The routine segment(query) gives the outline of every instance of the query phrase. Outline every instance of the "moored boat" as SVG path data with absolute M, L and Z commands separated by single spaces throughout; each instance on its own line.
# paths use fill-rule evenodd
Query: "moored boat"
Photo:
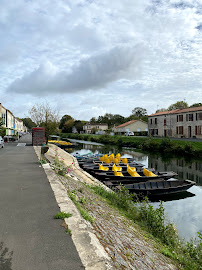
M 163 180 L 161 181 L 150 181 L 138 183 L 124 185 L 124 187 L 128 189 L 131 192 L 133 192 L 140 196 L 155 195 L 160 195 L 177 193 L 185 191 L 192 187 L 196 183 L 190 180 Z M 121 188 L 121 186 L 116 186 L 117 190 Z M 108 186 L 110 186 L 110 183 L 108 183 Z
M 137 170 L 136 173 L 132 174 L 133 175 L 130 174 L 126 171 L 122 171 L 122 174 L 110 171 L 98 171 L 94 173 L 95 177 L 102 181 L 106 180 L 109 181 L 113 181 L 121 183 L 126 181 L 127 180 L 131 182 L 129 183 L 142 182 L 156 179 L 156 180 L 160 179 L 164 179 L 166 180 L 174 177 L 178 175 L 176 173 L 171 171 L 165 172 L 160 172 L 150 171 L 144 168 L 141 170 Z M 146 170 L 150 172 L 150 174 L 145 174 L 144 171 Z

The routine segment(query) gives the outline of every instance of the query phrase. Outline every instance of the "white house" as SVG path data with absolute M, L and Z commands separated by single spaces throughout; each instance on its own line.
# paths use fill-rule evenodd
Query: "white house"
M 145 131 L 143 132 L 148 132 L 148 124 L 145 122 L 141 120 L 133 120 L 129 121 L 120 125 L 113 127 L 112 129 L 114 133 L 123 134 L 127 132 L 131 132 L 129 131 L 136 133 L 141 132 Z
M 103 134 L 106 132 L 104 131 L 108 129 L 108 125 L 103 123 L 98 123 L 94 124 L 88 123 L 84 125 L 83 128 L 84 133 L 90 134 L 94 132 L 92 131 L 95 130 L 101 134 L 102 132 Z
M 3 126 L 4 127 L 6 128 L 6 135 L 15 135 L 19 132 L 26 132 L 27 130 L 27 128 L 23 125 L 23 121 L 20 120 L 16 117 L 15 117 L 11 111 L 7 109 L 0 103 L 0 117 L 2 118 Z

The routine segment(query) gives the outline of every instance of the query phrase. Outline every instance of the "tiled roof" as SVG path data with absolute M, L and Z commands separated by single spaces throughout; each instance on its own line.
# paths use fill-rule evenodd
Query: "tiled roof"
M 130 121 L 129 121 L 120 125 L 115 127 L 116 128 L 123 127 L 129 125 L 138 121 L 140 120 L 132 120 Z
M 160 112 L 154 114 L 148 115 L 151 116 L 156 116 L 168 114 L 176 114 L 190 112 L 198 111 L 202 111 L 202 106 L 198 107 L 195 107 L 182 109 L 178 109 L 170 111 L 166 111 Z

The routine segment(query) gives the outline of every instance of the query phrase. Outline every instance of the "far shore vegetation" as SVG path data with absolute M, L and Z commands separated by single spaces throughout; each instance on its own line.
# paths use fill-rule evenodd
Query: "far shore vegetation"
M 75 139 L 89 141 L 106 144 L 116 145 L 122 147 L 127 147 L 134 148 L 138 150 L 149 152 L 158 152 L 166 154 L 173 155 L 187 156 L 195 158 L 202 158 L 202 143 L 200 142 L 180 140 L 173 140 L 169 138 L 164 138 L 144 137 L 140 137 L 132 136 L 134 137 L 122 136 L 99 135 L 87 134 L 80 134 L 64 133 L 60 133 L 61 139 Z

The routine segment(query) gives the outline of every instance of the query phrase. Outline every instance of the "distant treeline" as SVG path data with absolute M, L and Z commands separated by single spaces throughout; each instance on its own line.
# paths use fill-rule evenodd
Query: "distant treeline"
M 70 134 L 62 133 L 60 138 L 66 138 L 90 141 L 100 143 L 106 144 L 117 145 L 121 147 L 128 147 L 135 148 L 139 150 L 151 152 L 159 152 L 167 154 L 178 155 L 182 155 L 194 157 L 198 158 L 202 156 L 202 142 L 193 142 L 181 140 L 174 140 L 167 138 L 159 139 L 161 138 L 139 137 L 118 136 L 102 135 L 79 134 L 75 134 L 69 133 Z

